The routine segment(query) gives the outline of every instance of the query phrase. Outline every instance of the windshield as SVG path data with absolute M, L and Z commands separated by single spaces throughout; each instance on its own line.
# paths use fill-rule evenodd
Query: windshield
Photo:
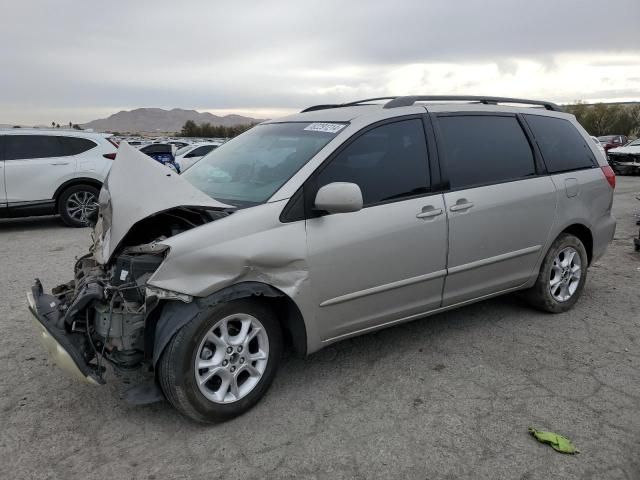
M 259 125 L 215 149 L 181 175 L 194 186 L 216 200 L 238 206 L 245 206 L 264 202 L 347 125 L 339 123 L 283 123 Z

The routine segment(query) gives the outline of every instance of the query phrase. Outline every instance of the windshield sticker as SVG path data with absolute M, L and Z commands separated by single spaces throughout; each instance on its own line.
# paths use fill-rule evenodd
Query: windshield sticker
M 307 131 L 312 131 L 328 133 L 337 133 L 346 126 L 345 124 L 329 123 L 313 123 L 309 125 L 303 129 Z

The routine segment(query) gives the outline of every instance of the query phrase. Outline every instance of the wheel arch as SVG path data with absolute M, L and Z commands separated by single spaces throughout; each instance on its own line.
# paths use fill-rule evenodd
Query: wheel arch
M 290 297 L 280 290 L 268 284 L 252 281 L 239 283 L 224 288 L 204 298 L 200 298 L 188 303 L 175 300 L 163 301 L 148 315 L 145 331 L 145 355 L 155 366 L 172 337 L 186 324 L 193 319 L 205 314 L 211 308 L 218 304 L 246 298 L 258 298 L 273 308 L 281 325 L 285 341 L 296 353 L 304 355 L 307 351 L 307 337 L 306 326 L 299 307 Z
M 567 233 L 576 236 L 583 244 L 587 253 L 588 264 L 592 264 L 591 263 L 593 256 L 593 235 L 590 229 L 585 225 L 581 223 L 574 223 L 565 228 L 561 233 Z
M 89 185 L 101 190 L 103 183 L 95 178 L 87 177 L 77 177 L 68 180 L 61 184 L 56 190 L 53 196 L 56 206 L 56 211 L 58 208 L 58 203 L 63 192 L 69 188 L 74 186 L 81 185 Z

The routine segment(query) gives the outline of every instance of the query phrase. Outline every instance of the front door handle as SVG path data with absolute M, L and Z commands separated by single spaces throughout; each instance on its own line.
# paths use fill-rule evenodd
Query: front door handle
M 437 208 L 437 209 L 432 206 L 426 206 L 428 207 L 423 207 L 422 211 L 416 215 L 416 218 L 424 219 L 427 218 L 432 218 L 436 216 L 441 215 L 443 211 L 442 210 L 441 208 Z
M 70 162 L 54 162 L 49 165 L 57 166 L 64 165 L 69 165 Z
M 464 199 L 461 199 L 454 205 L 450 207 L 450 211 L 454 212 L 459 211 L 464 211 L 474 206 L 474 204 Z

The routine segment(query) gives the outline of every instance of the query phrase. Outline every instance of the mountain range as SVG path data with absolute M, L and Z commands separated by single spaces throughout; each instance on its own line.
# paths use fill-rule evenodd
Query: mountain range
M 227 126 L 244 125 L 252 123 L 258 123 L 263 120 L 237 115 L 218 116 L 207 112 L 201 112 L 176 108 L 169 110 L 158 108 L 139 108 L 128 111 L 121 111 L 103 119 L 94 120 L 81 125 L 82 128 L 105 132 L 148 133 L 166 133 L 179 132 L 185 123 L 190 120 L 198 124 L 209 123 L 215 126 Z

